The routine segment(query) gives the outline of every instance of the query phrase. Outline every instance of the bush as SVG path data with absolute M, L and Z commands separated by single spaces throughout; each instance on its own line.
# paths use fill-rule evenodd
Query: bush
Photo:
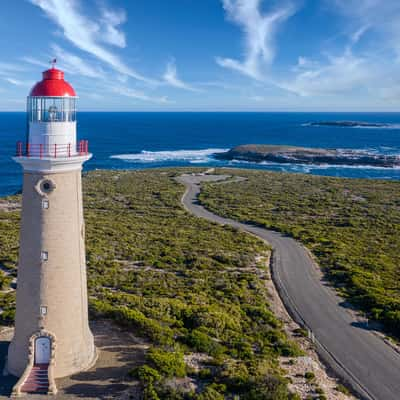
M 153 384 L 153 383 L 161 380 L 161 376 L 158 371 L 154 369 L 147 365 L 144 365 L 137 368 L 136 368 L 130 372 L 130 375 L 139 379 L 141 383 L 148 384 Z
M 307 329 L 301 328 L 297 328 L 292 332 L 296 335 L 304 337 L 308 337 L 308 333 Z
M 150 365 L 160 372 L 163 376 L 170 377 L 184 377 L 186 374 L 186 366 L 183 357 L 183 353 L 178 350 L 166 351 L 160 348 L 151 348 L 147 354 L 147 359 Z
M 207 387 L 206 388 L 203 392 L 196 396 L 196 400 L 223 400 L 225 399 L 224 395 L 217 390 L 218 389 L 224 391 L 224 390 L 223 386 L 221 389 L 221 385 L 211 385 Z
M 185 341 L 187 345 L 188 345 L 198 352 L 202 352 L 210 354 L 215 356 L 223 352 L 223 348 L 221 345 L 211 338 L 205 333 L 197 329 L 192 331 L 186 336 Z
M 134 369 L 130 371 L 130 375 L 137 378 L 141 383 L 143 387 L 143 400 L 160 400 L 158 395 L 154 386 L 155 383 L 161 381 L 161 375 L 156 370 L 152 368 L 147 365 L 142 366 Z
M 201 369 L 198 373 L 198 378 L 204 380 L 208 379 L 212 377 L 212 373 L 210 369 L 208 368 L 203 368 L 205 369 Z
M 268 376 L 250 381 L 246 391 L 241 395 L 241 400 L 292 400 L 294 395 L 288 391 L 286 382 L 282 379 L 275 376 Z
M 342 384 L 338 384 L 335 388 L 337 391 L 347 395 L 350 395 L 350 390 Z
M 159 344 L 173 344 L 173 331 L 167 326 L 163 326 L 158 322 L 145 316 L 144 314 L 137 310 L 122 306 L 115 307 L 98 300 L 92 300 L 91 305 L 92 311 L 94 310 L 96 314 L 104 317 L 108 317 L 112 318 L 122 325 L 132 327 L 136 329 L 137 333 L 147 337 Z
M 313 372 L 307 371 L 304 375 L 305 379 L 309 382 L 315 379 L 315 374 Z
M 319 387 L 318 386 L 315 390 L 316 393 L 320 395 L 324 395 L 324 392 L 322 388 Z

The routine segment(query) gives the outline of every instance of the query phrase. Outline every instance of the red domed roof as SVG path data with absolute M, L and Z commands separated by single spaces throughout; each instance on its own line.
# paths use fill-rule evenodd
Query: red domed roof
M 64 72 L 54 68 L 48 70 L 43 72 L 43 77 L 42 81 L 36 83 L 32 89 L 30 93 L 30 97 L 66 97 L 64 96 L 76 97 L 76 93 L 70 84 L 64 80 Z

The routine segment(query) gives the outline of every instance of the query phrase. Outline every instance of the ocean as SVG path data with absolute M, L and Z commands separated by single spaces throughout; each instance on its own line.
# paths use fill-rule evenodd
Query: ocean
M 400 113 L 202 113 L 149 113 L 79 112 L 78 117 L 78 138 L 89 140 L 89 149 L 93 154 L 93 158 L 85 164 L 85 170 L 102 169 L 137 169 L 180 166 L 220 166 L 260 169 L 340 177 L 395 180 L 400 180 L 400 168 L 387 168 L 360 166 L 341 166 L 264 163 L 259 164 L 235 161 L 217 161 L 211 155 L 241 144 L 273 144 L 292 145 L 319 148 L 351 149 L 378 154 L 400 155 Z M 0 196 L 17 193 L 21 188 L 21 169 L 11 158 L 14 154 L 16 142 L 25 138 L 26 124 L 25 113 L 12 113 L 2 112 L 0 118 Z M 385 127 L 352 127 L 310 126 L 310 123 L 322 121 L 361 121 L 371 123 L 384 123 Z

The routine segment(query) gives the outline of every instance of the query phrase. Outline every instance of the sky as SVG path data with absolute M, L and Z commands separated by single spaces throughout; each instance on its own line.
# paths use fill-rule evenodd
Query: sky
M 50 59 L 57 58 L 57 67 L 65 71 L 67 79 L 79 94 L 79 109 L 89 111 L 398 111 L 400 107 L 400 1 L 394 0 L 18 0 L 0 2 L 0 111 L 23 111 L 30 89 L 41 77 L 41 72 L 50 67 Z

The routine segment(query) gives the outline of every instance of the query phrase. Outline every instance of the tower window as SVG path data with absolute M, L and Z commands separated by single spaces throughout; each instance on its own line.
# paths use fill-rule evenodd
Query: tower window
M 47 315 L 47 307 L 45 306 L 40 306 L 40 315 L 44 316 Z
M 52 181 L 48 179 L 47 179 L 40 181 L 40 190 L 44 193 L 48 194 L 52 192 L 55 188 L 55 183 Z
M 35 189 L 42 198 L 44 200 L 48 200 L 47 194 L 48 195 L 49 195 L 56 189 L 56 185 L 55 182 L 49 179 L 41 179 L 35 184 Z
M 49 209 L 49 200 L 45 199 L 43 199 L 42 202 L 42 209 Z
M 42 251 L 41 254 L 41 260 L 44 261 L 48 261 L 48 252 L 46 251 Z

